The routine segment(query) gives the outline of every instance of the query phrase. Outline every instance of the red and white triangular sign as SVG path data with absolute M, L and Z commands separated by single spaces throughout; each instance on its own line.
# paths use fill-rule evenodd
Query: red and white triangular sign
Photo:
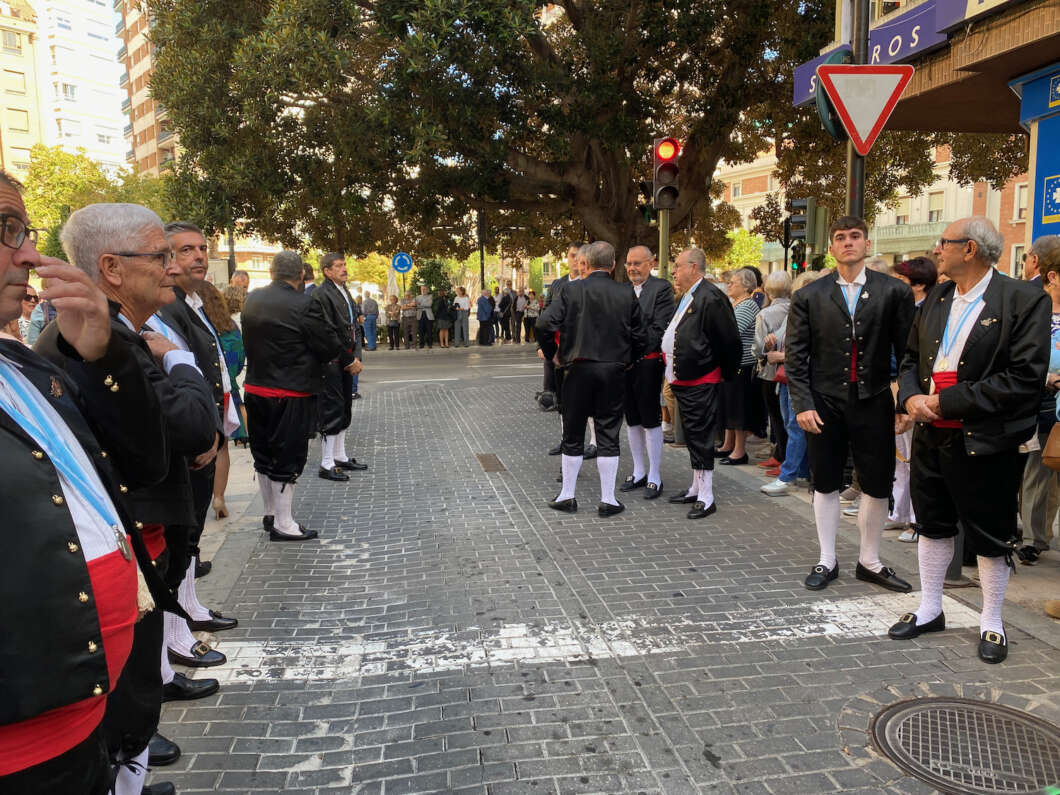
M 914 67 L 910 65 L 858 65 L 836 64 L 817 66 L 817 75 L 829 99 L 832 103 L 858 154 L 865 157 L 882 130 L 914 72 Z

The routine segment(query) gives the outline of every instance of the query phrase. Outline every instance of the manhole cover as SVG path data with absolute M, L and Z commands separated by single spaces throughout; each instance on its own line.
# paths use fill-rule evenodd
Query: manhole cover
M 500 472 L 507 471 L 505 467 L 496 454 L 488 453 L 482 454 L 475 454 L 484 472 Z
M 903 770 L 944 792 L 965 795 L 994 795 L 998 793 L 1047 793 L 1060 783 L 1060 728 L 1027 713 L 990 703 L 958 698 L 924 698 L 895 704 L 880 712 L 873 721 L 871 734 L 881 752 Z

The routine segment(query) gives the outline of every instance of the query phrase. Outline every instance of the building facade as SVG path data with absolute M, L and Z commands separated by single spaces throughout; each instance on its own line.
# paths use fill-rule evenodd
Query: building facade
M 127 148 L 124 160 L 140 174 L 157 175 L 173 167 L 177 151 L 177 137 L 170 125 L 166 109 L 150 97 L 150 80 L 153 69 L 152 45 L 148 39 L 150 20 L 147 10 L 138 0 L 114 0 L 114 7 L 121 15 L 116 27 L 121 42 L 117 54 L 120 67 L 119 83 L 125 94 L 120 106 L 127 115 L 124 131 Z
M 29 169 L 31 147 L 42 141 L 42 123 L 38 79 L 38 52 L 39 44 L 36 15 L 32 7 L 26 2 L 0 2 L 0 64 L 3 70 L 3 105 L 0 114 L 0 168 L 18 178 L 24 178 Z

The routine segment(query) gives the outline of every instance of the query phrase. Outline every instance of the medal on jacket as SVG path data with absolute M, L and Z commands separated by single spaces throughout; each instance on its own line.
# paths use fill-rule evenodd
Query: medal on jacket
M 120 551 L 126 561 L 131 560 L 132 554 L 125 534 L 118 525 L 113 525 L 111 529 L 114 533 L 117 544 Z
M 982 294 L 966 307 L 960 316 L 956 330 L 951 334 L 949 328 L 950 317 L 948 315 L 944 328 L 939 353 L 934 369 L 943 372 L 950 370 L 950 357 L 957 340 L 968 321 L 973 311 L 983 299 Z

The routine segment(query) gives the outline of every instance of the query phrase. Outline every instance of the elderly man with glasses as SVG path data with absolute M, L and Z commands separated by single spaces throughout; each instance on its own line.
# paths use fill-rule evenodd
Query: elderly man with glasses
M 898 402 L 907 411 L 906 427 L 915 421 L 911 463 L 912 500 L 919 527 L 918 552 L 922 596 L 918 610 L 905 614 L 888 632 L 893 639 L 909 639 L 946 628 L 942 608 L 943 580 L 954 551 L 954 538 L 963 531 L 965 549 L 976 553 L 983 600 L 978 657 L 986 663 L 1001 663 L 1009 653 L 1001 613 L 1017 536 L 1018 495 L 1024 466 L 1019 446 L 1035 435 L 1041 390 L 1050 357 L 1051 302 L 1046 292 L 1034 284 L 1009 278 L 994 268 L 1003 250 L 1003 238 L 987 218 L 971 217 L 951 223 L 934 249 L 939 273 L 949 278 L 930 292 L 917 313 L 899 372 Z

